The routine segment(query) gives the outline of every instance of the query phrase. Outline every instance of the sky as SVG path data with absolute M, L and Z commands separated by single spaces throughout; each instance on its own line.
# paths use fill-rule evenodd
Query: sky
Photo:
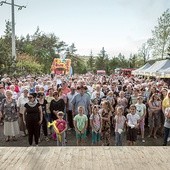
M 77 49 L 77 54 L 84 55 L 89 55 L 92 49 L 93 55 L 97 55 L 104 46 L 106 51 L 111 57 L 116 55 L 120 52 L 126 56 L 128 56 L 132 53 L 136 53 L 143 43 L 152 36 L 151 32 L 157 24 L 158 19 L 166 9 L 170 8 L 170 0 L 15 0 L 15 4 L 28 6 L 22 10 L 15 9 L 15 31 L 17 36 L 32 34 L 36 31 L 37 26 L 39 26 L 40 30 L 45 33 L 53 33 L 63 41 L 70 45 L 74 43 Z M 5 25 L 5 20 L 11 20 L 11 7 L 5 4 L 0 7 L 0 36 L 4 35 Z M 7 2 L 11 2 L 11 0 L 7 0 Z

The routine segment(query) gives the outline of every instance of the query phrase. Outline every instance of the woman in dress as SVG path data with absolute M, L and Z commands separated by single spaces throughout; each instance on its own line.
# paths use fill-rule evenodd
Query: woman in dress
M 42 111 L 42 109 L 40 105 L 37 101 L 36 97 L 36 93 L 30 93 L 28 97 L 29 101 L 30 102 L 26 103 L 24 107 L 25 107 L 24 112 L 24 121 L 26 124 L 26 126 L 28 130 L 28 137 L 29 145 L 31 146 L 33 142 L 33 135 L 34 137 L 34 138 L 36 146 L 38 146 L 39 132 L 41 123 L 42 123 L 43 116 Z
M 102 145 L 105 146 L 103 145 L 109 146 L 110 144 L 110 132 L 111 134 L 110 125 L 111 127 L 110 117 L 112 113 L 111 111 L 112 109 L 109 101 L 106 100 L 102 102 L 102 108 L 103 109 L 99 110 L 99 114 L 101 115 L 101 119 L 102 123 L 101 132 Z
M 7 143 L 10 139 L 10 136 L 15 142 L 16 138 L 16 135 L 19 135 L 19 127 L 18 120 L 17 105 L 15 99 L 12 98 L 13 94 L 12 91 L 8 90 L 6 92 L 6 97 L 7 98 L 3 99 L 0 112 L 1 112 L 0 115 L 3 115 L 4 119 L 4 134 L 6 137 L 6 141 Z
M 149 138 L 152 134 L 153 131 L 153 135 L 156 140 L 157 138 L 156 134 L 159 127 L 160 128 L 161 126 L 161 109 L 162 103 L 158 96 L 158 94 L 154 93 L 151 97 L 148 104 L 149 104 L 149 120 L 150 124 L 149 122 L 150 131 Z

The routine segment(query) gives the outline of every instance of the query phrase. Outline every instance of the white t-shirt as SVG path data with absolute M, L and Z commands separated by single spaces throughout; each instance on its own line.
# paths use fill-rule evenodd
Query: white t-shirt
M 141 118 L 145 113 L 146 109 L 146 105 L 142 103 L 141 104 L 137 103 L 135 104 L 136 108 L 136 112 Z
M 135 125 L 133 126 L 137 125 L 138 121 L 140 118 L 141 117 L 137 114 L 136 113 L 133 115 L 130 113 L 128 113 L 127 116 L 128 125 L 130 126 L 131 125 Z

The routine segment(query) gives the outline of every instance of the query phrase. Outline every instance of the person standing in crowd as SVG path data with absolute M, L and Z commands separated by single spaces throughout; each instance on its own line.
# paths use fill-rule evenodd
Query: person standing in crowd
M 127 117 L 127 135 L 128 145 L 132 146 L 135 145 L 137 138 L 137 130 L 139 126 L 139 123 L 140 117 L 137 113 L 136 115 L 136 107 L 133 103 L 130 107 L 130 113 L 128 113 L 126 117 Z
M 60 111 L 64 112 L 65 107 L 65 103 L 63 99 L 58 97 L 60 96 L 59 95 L 57 91 L 54 91 L 53 94 L 54 99 L 51 101 L 50 105 L 50 109 L 53 121 L 54 120 L 58 119 L 57 118 L 57 113 Z
M 141 133 L 142 141 L 144 144 L 145 140 L 144 137 L 145 127 L 144 129 L 145 122 L 146 110 L 146 106 L 143 102 L 143 96 L 141 95 L 140 94 L 137 98 L 137 103 L 135 104 L 136 108 L 136 112 L 139 116 L 140 118 L 139 122 L 139 126 Z
M 67 123 L 63 118 L 64 117 L 64 113 L 61 111 L 60 110 L 57 114 L 58 119 L 56 121 L 56 127 L 58 128 L 59 132 L 59 134 L 57 134 L 57 146 L 65 146 L 66 144 L 66 140 L 65 139 L 66 137 Z
M 98 113 L 99 109 L 98 105 L 94 105 L 92 108 L 92 113 L 90 117 L 90 123 L 92 130 L 92 145 L 99 145 L 101 140 L 101 115 Z
M 124 130 L 125 126 L 126 117 L 124 115 L 124 108 L 122 106 L 118 106 L 117 109 L 116 113 L 117 113 L 114 118 L 115 122 L 115 145 L 118 146 L 122 146 L 122 136 L 123 138 L 122 134 Z
M 104 145 L 109 146 L 110 144 L 110 132 L 111 134 L 110 125 L 111 127 L 110 119 L 112 112 L 112 108 L 109 101 L 105 100 L 102 103 L 102 109 L 99 110 L 99 114 L 101 115 L 102 125 L 101 132 L 102 146 L 106 146 Z
M 68 93 L 67 96 L 67 105 L 66 106 L 67 116 L 69 127 L 68 131 L 69 130 L 70 130 L 74 128 L 73 121 L 72 105 L 71 101 L 73 100 L 73 99 L 77 94 L 76 90 L 75 92 L 75 87 L 73 86 L 71 86 L 70 90 L 72 91 Z
M 32 146 L 33 142 L 33 135 L 34 137 L 34 138 L 36 146 L 38 146 L 39 133 L 41 122 L 42 124 L 43 116 L 42 109 L 39 103 L 38 103 L 36 98 L 37 94 L 35 93 L 30 93 L 28 97 L 29 101 L 30 102 L 26 103 L 24 107 L 25 107 L 24 114 L 24 121 L 26 124 L 26 126 L 28 130 L 28 141 L 30 146 Z
M 26 127 L 23 118 L 24 120 L 23 116 L 24 112 L 24 105 L 29 101 L 28 96 L 28 89 L 26 88 L 23 89 L 23 93 L 18 99 L 17 104 L 19 116 L 19 120 L 20 132 L 21 130 L 24 134 L 22 135 L 25 136 L 27 135 L 26 131 Z
M 0 107 L 1 109 L 1 104 L 4 98 L 7 98 L 5 96 L 5 92 L 3 84 L 0 84 Z M 2 127 L 3 123 L 3 117 L 0 121 L 0 124 Z
M 104 93 L 102 92 L 100 84 L 98 84 L 96 85 L 96 89 L 92 94 L 91 99 L 92 101 L 95 97 L 96 99 L 96 93 L 99 93 L 100 98 L 104 97 Z
M 6 98 L 2 100 L 0 114 L 0 118 L 4 117 L 4 134 L 6 137 L 6 141 L 7 143 L 10 139 L 11 136 L 13 141 L 17 140 L 16 139 L 16 136 L 19 135 L 20 132 L 19 131 L 18 117 L 17 106 L 16 102 L 12 97 L 13 94 L 12 91 L 8 90 L 6 92 Z
M 45 98 L 47 101 L 47 109 L 46 107 L 47 111 L 48 121 L 51 122 L 52 122 L 52 115 L 50 109 L 50 105 L 52 100 L 54 100 L 53 93 L 54 91 L 52 87 L 49 87 L 47 92 L 48 94 Z M 51 128 L 50 129 L 51 131 Z
M 170 91 L 168 91 L 167 96 L 163 99 L 162 106 L 162 110 L 165 116 L 165 109 L 170 107 Z M 170 141 L 170 132 L 167 140 L 168 141 Z M 165 127 L 165 126 L 164 125 L 164 127 Z
M 170 107 L 167 107 L 164 112 L 165 113 L 165 117 L 164 130 L 164 141 L 163 146 L 166 146 L 167 144 L 168 137 L 170 133 Z
M 132 104 L 136 104 L 137 103 L 137 99 L 139 92 L 139 91 L 136 86 L 133 90 L 133 92 L 130 99 L 130 106 Z
M 85 115 L 85 111 L 84 106 L 79 106 L 78 109 L 78 113 L 74 118 L 74 125 L 76 133 L 77 145 L 77 146 L 82 145 L 83 145 L 86 137 L 86 132 L 88 124 L 88 119 L 86 113 Z
M 154 93 L 151 97 L 148 104 L 149 104 L 149 124 L 150 132 L 148 137 L 151 137 L 152 135 L 153 132 L 153 136 L 156 140 L 157 138 L 157 136 L 156 135 L 158 130 L 161 126 L 161 100 L 159 98 L 158 94 Z
M 71 102 L 73 105 L 72 111 L 73 115 L 79 114 L 78 113 L 78 108 L 79 106 L 83 106 L 85 109 L 85 113 L 88 117 L 91 113 L 90 100 L 90 99 L 88 95 L 86 94 L 85 93 L 84 86 L 81 86 L 80 89 L 79 93 L 75 96 Z
M 41 130 L 41 125 L 43 126 L 42 127 L 46 142 L 47 141 L 49 141 L 47 129 L 47 110 L 46 112 L 47 104 L 47 100 L 45 99 L 45 95 L 43 91 L 41 91 L 37 94 L 38 102 L 40 105 L 41 106 L 43 115 L 42 124 L 40 125 L 40 132 Z M 40 139 L 40 133 L 39 135 L 39 141 Z

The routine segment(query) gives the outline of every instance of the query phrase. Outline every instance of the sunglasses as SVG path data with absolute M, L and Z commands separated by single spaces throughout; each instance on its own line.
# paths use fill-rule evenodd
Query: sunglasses
M 28 99 L 32 99 L 34 97 L 28 97 Z
M 58 116 L 63 116 L 63 114 L 58 114 Z

